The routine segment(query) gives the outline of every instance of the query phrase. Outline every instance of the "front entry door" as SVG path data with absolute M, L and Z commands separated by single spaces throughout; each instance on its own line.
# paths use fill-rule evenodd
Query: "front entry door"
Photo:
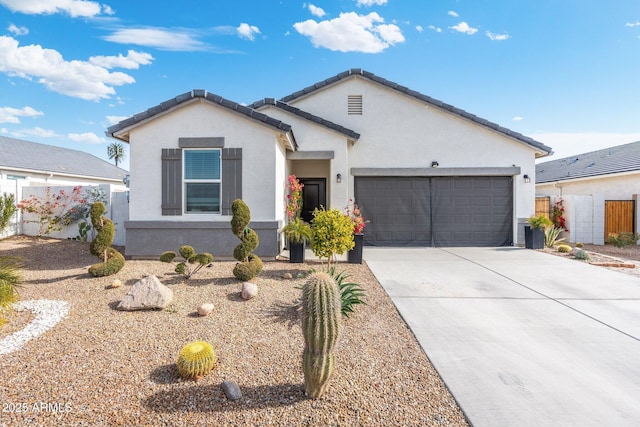
M 301 217 L 305 222 L 310 223 L 313 218 L 313 212 L 315 208 L 326 207 L 326 178 L 300 178 L 301 185 L 303 183 L 302 196 L 302 206 Z

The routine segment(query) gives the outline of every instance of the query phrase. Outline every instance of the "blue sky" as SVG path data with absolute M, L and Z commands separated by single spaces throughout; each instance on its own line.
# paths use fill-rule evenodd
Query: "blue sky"
M 0 135 L 86 151 L 106 159 L 107 145 L 115 141 L 104 136 L 107 126 L 191 89 L 202 89 L 243 104 L 269 97 L 279 98 L 351 68 L 361 68 L 543 142 L 557 152 L 551 159 L 640 140 L 640 3 L 636 0 L 517 0 L 313 0 L 258 0 L 161 2 L 145 0 L 108 0 L 104 3 L 80 0 L 0 0 Z

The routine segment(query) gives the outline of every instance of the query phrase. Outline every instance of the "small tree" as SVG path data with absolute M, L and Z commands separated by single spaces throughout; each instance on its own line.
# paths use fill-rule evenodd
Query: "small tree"
M 122 161 L 126 156 L 125 151 L 123 144 L 116 142 L 112 142 L 107 148 L 108 156 L 111 161 L 112 158 L 115 162 L 116 168 L 121 160 Z
M 213 256 L 209 253 L 196 253 L 192 246 L 185 245 L 180 247 L 179 252 L 183 260 L 177 263 L 174 271 L 177 273 L 182 274 L 186 280 L 199 271 L 203 267 L 209 264 L 213 261 Z M 174 251 L 167 251 L 160 255 L 160 261 L 168 263 L 173 262 L 177 255 Z
M 312 230 L 311 247 L 315 255 L 320 258 L 327 258 L 329 267 L 330 266 L 336 254 L 342 254 L 354 247 L 353 233 L 354 229 L 352 220 L 338 209 L 324 210 L 315 209 L 314 213 L 314 217 L 311 223 Z

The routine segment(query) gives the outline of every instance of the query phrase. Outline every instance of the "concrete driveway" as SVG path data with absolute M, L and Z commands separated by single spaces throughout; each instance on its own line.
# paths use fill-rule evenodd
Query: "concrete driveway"
M 640 281 L 637 277 L 572 260 L 520 248 L 385 248 L 365 247 L 364 257 L 371 270 L 388 293 L 472 424 L 478 426 L 640 426 Z

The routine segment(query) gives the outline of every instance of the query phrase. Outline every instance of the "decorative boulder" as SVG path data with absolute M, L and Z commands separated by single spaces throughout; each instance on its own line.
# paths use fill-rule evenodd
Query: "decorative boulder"
M 224 380 L 222 384 L 222 388 L 224 392 L 228 399 L 234 401 L 238 400 L 242 398 L 242 393 L 237 383 L 232 381 Z
M 282 277 L 284 278 L 282 279 L 292 279 L 293 277 L 291 273 L 287 272 L 288 273 L 284 273 Z
M 167 287 L 160 282 L 156 276 L 150 275 L 135 283 L 119 304 L 117 308 L 121 310 L 130 311 L 138 310 L 163 309 L 173 301 L 173 292 Z
M 122 282 L 118 279 L 114 279 L 113 282 L 105 287 L 107 289 L 111 289 L 118 288 L 122 286 Z
M 249 282 L 244 282 L 242 285 L 242 298 L 246 300 L 248 300 L 254 297 L 258 294 L 258 288 L 256 284 Z
M 206 316 L 210 314 L 211 314 L 214 309 L 214 304 L 210 303 L 205 303 L 200 305 L 197 309 L 198 314 L 201 316 Z

